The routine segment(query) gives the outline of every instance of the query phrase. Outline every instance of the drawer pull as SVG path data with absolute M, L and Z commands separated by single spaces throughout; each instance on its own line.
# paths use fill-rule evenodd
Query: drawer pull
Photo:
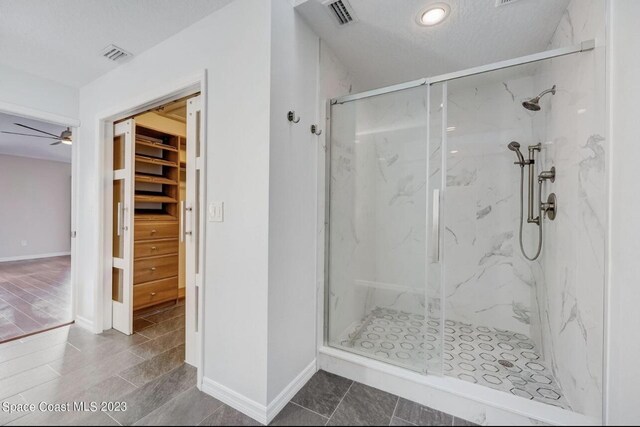
M 157 293 L 156 292 L 152 292 L 150 295 L 153 297 L 157 295 Z
M 156 270 L 156 267 L 152 267 L 149 269 L 153 272 L 157 271 Z
M 156 229 L 152 229 L 151 232 L 151 234 L 156 234 L 157 232 L 157 230 Z
M 156 251 L 158 249 L 156 248 L 158 247 L 155 246 L 151 247 L 152 252 L 153 251 Z

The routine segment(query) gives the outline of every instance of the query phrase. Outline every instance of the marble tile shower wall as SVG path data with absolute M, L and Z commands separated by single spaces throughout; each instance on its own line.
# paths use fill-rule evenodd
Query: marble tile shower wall
M 526 262 L 520 254 L 519 237 L 520 170 L 514 164 L 515 154 L 505 148 L 510 141 L 520 141 L 526 156 L 526 146 L 535 143 L 530 113 L 521 107 L 520 103 L 534 92 L 532 76 L 517 77 L 504 73 L 504 79 L 491 75 L 450 82 L 448 89 L 448 163 L 444 218 L 445 222 L 445 285 L 446 317 L 452 320 L 518 332 L 537 339 L 539 335 L 535 329 L 539 323 L 534 298 L 536 285 L 533 270 L 539 268 L 538 263 Z M 537 235 L 531 235 L 533 227 L 526 227 L 526 242 L 537 241 Z
M 535 80 L 536 92 L 557 83 L 558 93 L 536 117 L 539 125 L 535 127 L 544 146 L 545 169 L 555 165 L 559 176 L 552 186 L 559 199 L 559 214 L 555 222 L 546 222 L 545 238 L 546 242 L 543 260 L 544 269 L 537 272 L 537 280 L 545 285 L 537 287 L 541 324 L 542 347 L 545 358 L 549 360 L 568 400 L 574 410 L 596 418 L 601 416 L 602 389 L 605 258 L 607 196 L 606 163 L 609 142 L 605 139 L 605 59 L 603 46 L 594 51 L 552 60 L 542 64 Z M 602 45 L 604 34 L 604 4 L 602 0 L 574 0 L 566 11 L 549 48 L 571 45 L 594 38 Z
M 331 178 L 332 192 L 331 208 L 330 295 L 330 337 L 336 339 L 348 328 L 359 321 L 368 313 L 379 306 L 419 313 L 424 313 L 426 178 L 426 89 L 423 87 L 349 103 L 333 107 L 332 128 Z

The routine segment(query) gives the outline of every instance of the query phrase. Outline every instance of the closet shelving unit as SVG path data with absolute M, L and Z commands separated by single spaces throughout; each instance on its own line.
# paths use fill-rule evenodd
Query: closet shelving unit
M 137 125 L 135 135 L 135 170 L 134 199 L 135 205 L 134 228 L 133 309 L 137 310 L 178 299 L 179 273 L 179 221 L 180 185 L 180 137 Z

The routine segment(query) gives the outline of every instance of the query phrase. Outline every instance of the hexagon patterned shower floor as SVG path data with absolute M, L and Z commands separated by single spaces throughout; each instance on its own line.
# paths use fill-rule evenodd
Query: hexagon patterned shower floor
M 446 375 L 514 394 L 518 396 L 564 408 L 570 409 L 559 385 L 530 338 L 520 333 L 446 320 L 444 331 L 443 369 Z M 432 359 L 440 330 L 440 320 L 430 319 L 425 322 L 425 316 L 377 307 L 359 323 L 349 329 L 340 342 L 340 346 L 396 364 L 418 367 L 423 366 L 425 358 Z

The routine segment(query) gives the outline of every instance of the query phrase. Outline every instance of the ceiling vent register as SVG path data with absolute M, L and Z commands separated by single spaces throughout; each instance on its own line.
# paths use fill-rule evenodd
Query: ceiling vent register
M 120 62 L 132 56 L 133 55 L 123 49 L 116 46 L 112 44 L 105 48 L 101 53 L 103 57 L 112 61 L 116 62 Z
M 323 3 L 328 7 L 331 14 L 337 21 L 338 25 L 342 26 L 356 22 L 356 16 L 354 12 L 353 8 L 347 0 L 328 0 Z

